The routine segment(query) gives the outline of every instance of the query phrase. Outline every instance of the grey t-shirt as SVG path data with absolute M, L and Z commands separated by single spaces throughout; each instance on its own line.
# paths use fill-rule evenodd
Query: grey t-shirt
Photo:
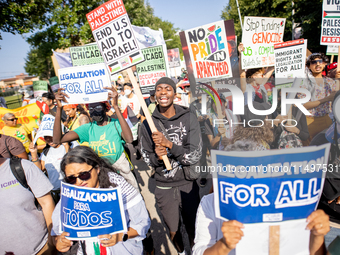
M 34 197 L 32 193 L 38 198 L 43 196 L 50 191 L 53 187 L 46 176 L 32 162 L 25 160 L 21 160 L 22 164 L 28 184 L 33 192 L 26 189 L 17 181 L 10 168 L 8 158 L 0 167 L 0 214 L 2 218 L 0 222 L 0 254 L 4 254 L 7 252 L 12 252 L 16 255 L 24 255 L 35 254 L 44 246 L 47 241 L 48 235 L 45 219 L 42 211 L 39 211 L 34 204 Z

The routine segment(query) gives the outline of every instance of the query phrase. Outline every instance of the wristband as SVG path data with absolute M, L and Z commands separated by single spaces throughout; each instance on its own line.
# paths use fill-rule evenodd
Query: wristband
M 39 159 L 38 159 L 34 160 L 31 161 L 34 163 L 39 161 Z

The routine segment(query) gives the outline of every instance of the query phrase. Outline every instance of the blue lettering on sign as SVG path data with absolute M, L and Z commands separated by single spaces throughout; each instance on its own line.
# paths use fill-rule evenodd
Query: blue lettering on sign
M 80 84 L 77 82 L 73 82 L 75 83 L 61 84 L 61 87 L 65 89 L 66 93 L 71 94 L 76 94 L 83 93 L 80 88 Z
M 105 92 L 105 90 L 103 88 L 103 82 L 100 78 L 98 81 L 98 85 L 93 79 L 91 82 L 87 81 L 85 83 L 85 93 L 88 94 L 92 94 Z
M 42 128 L 42 130 L 53 130 L 54 122 L 47 122 L 47 124 L 46 122 Z
M 79 227 L 85 227 L 89 226 L 94 227 L 108 227 L 112 225 L 112 218 L 109 216 L 113 213 L 110 211 L 106 211 L 99 213 L 95 212 L 91 212 L 88 214 L 82 211 L 78 212 L 75 210 L 71 210 L 67 208 L 63 208 L 64 216 L 63 220 L 63 224 L 66 226 Z

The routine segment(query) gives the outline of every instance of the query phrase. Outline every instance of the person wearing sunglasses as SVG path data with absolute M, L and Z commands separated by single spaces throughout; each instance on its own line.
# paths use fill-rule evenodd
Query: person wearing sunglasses
M 68 233 L 60 231 L 60 224 L 61 210 L 60 203 L 58 203 L 52 215 L 53 227 L 51 235 L 54 236 L 54 242 L 58 251 L 63 252 L 68 252 L 72 247 L 73 254 L 135 254 L 133 255 L 143 254 L 143 248 L 142 241 L 145 237 L 150 226 L 151 222 L 142 197 L 139 192 L 126 182 L 124 178 L 118 174 L 108 161 L 100 157 L 91 149 L 85 146 L 78 146 L 63 157 L 61 164 L 61 169 L 65 177 L 64 181 L 72 185 L 90 188 L 108 188 L 121 187 L 122 198 L 124 205 L 124 211 L 128 230 L 127 233 L 110 234 L 110 233 L 98 236 L 102 249 L 95 250 L 100 245 L 93 245 L 94 240 L 76 242 L 66 239 Z M 106 253 L 102 253 L 104 248 Z
M 118 92 L 113 88 L 104 88 L 109 90 L 109 99 L 117 117 L 117 119 L 109 118 L 106 113 L 110 110 L 111 106 L 105 102 L 92 103 L 87 106 L 92 122 L 81 126 L 72 131 L 70 131 L 62 136 L 61 127 L 61 112 L 63 107 L 61 102 L 63 101 L 67 103 L 67 96 L 63 91 L 63 89 L 59 89 L 56 95 L 57 109 L 53 132 L 53 143 L 57 144 L 79 140 L 79 143 L 88 142 L 90 147 L 102 157 L 110 161 L 119 171 L 122 176 L 134 187 L 138 190 L 138 185 L 136 180 L 130 169 L 129 163 L 125 155 L 123 145 L 125 142 L 132 143 L 133 139 L 131 131 L 126 121 L 119 110 L 117 102 Z
M 313 53 L 307 58 L 306 65 L 306 77 L 303 83 L 300 87 L 309 90 L 311 93 L 311 98 L 308 102 L 304 104 L 304 107 L 310 112 L 311 116 L 306 116 L 308 129 L 309 133 L 309 137 L 306 141 L 302 141 L 304 146 L 308 146 L 311 142 L 312 138 L 325 129 L 329 127 L 332 123 L 332 119 L 328 116 L 331 111 L 331 102 L 333 101 L 336 90 L 336 85 L 335 81 L 328 77 L 321 75 L 324 69 L 328 62 L 328 58 L 322 53 Z M 299 93 L 297 95 L 298 98 L 304 98 L 306 95 Z
M 26 153 L 29 153 L 29 146 L 31 142 L 30 135 L 31 131 L 23 124 L 18 124 L 17 121 L 18 120 L 13 113 L 6 113 L 2 118 L 3 122 L 4 120 L 5 125 L 2 129 L 2 134 L 13 137 L 20 141 L 23 145 L 25 147 Z

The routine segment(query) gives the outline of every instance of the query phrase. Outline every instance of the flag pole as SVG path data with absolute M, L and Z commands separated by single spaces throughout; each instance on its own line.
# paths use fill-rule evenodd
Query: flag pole
M 240 10 L 238 0 L 236 0 L 237 7 L 240 21 L 241 27 L 242 31 L 243 30 L 243 26 L 242 21 Z

